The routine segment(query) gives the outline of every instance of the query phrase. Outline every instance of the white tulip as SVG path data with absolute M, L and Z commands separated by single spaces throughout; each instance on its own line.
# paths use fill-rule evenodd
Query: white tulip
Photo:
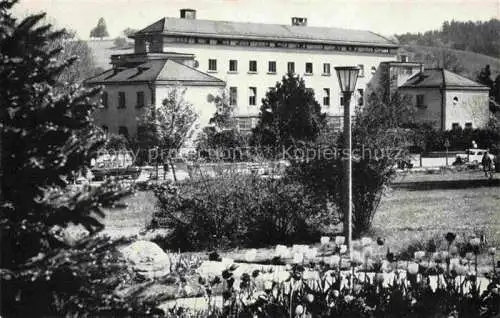
M 412 262 L 408 264 L 408 266 L 407 270 L 409 274 L 415 275 L 417 274 L 419 269 L 419 265 L 416 263 Z
M 370 258 L 372 255 L 373 254 L 373 250 L 372 246 L 365 246 L 363 249 L 363 253 L 365 258 Z
M 481 238 L 473 238 L 470 240 L 470 244 L 473 246 L 479 246 L 481 242 L 480 239 Z
M 424 258 L 426 253 L 424 252 L 426 251 L 418 251 L 414 253 L 414 256 L 415 260 L 419 261 L 423 259 Z
M 304 258 L 304 254 L 299 252 L 293 255 L 293 261 L 292 261 L 294 264 L 298 264 L 303 263 Z
M 336 245 L 340 245 L 345 244 L 345 237 L 343 236 L 336 236 L 335 239 L 335 243 Z
M 305 257 L 310 260 L 311 260 L 317 257 L 318 251 L 318 249 L 316 248 L 312 248 L 308 249 L 305 253 Z
M 367 246 L 372 244 L 372 239 L 368 237 L 365 237 L 361 238 L 361 245 L 363 246 Z
M 363 264 L 363 260 L 364 261 L 360 252 L 358 251 L 353 251 L 351 254 L 351 265 L 354 266 L 360 265 Z
M 340 254 L 345 254 L 347 251 L 347 245 L 341 245 L 340 248 Z
M 321 245 L 325 245 L 329 244 L 330 241 L 330 237 L 326 236 L 322 236 L 320 239 L 320 241 Z

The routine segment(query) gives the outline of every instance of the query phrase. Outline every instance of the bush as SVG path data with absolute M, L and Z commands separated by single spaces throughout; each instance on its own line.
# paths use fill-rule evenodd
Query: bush
M 476 142 L 479 148 L 485 148 L 494 151 L 498 151 L 500 145 L 498 142 L 500 139 L 500 132 L 498 128 L 490 127 L 482 129 L 462 129 L 462 128 L 444 131 L 437 131 L 432 129 L 423 127 L 419 131 L 423 136 L 424 146 L 421 150 L 425 152 L 436 151 L 443 151 L 445 142 L 447 139 L 450 144 L 449 151 L 464 151 L 467 149 L 472 147 L 472 141 Z
M 235 129 L 227 129 L 219 131 L 213 127 L 205 127 L 202 132 L 198 137 L 196 141 L 196 146 L 197 154 L 208 161 L 248 161 L 252 157 L 246 154 L 241 150 L 246 147 L 247 141 L 245 136 Z
M 353 235 L 358 236 L 370 229 L 374 216 L 382 197 L 384 189 L 394 175 L 394 170 L 388 163 L 389 158 L 384 158 L 377 160 L 373 159 L 371 160 L 365 159 L 353 161 L 352 168 L 352 186 L 353 218 L 352 222 L 353 228 Z M 321 202 L 325 206 L 332 204 L 340 208 L 343 203 L 343 163 L 341 159 L 331 160 L 318 159 L 308 162 L 296 162 L 286 171 L 289 177 L 303 184 L 307 192 Z M 343 219 L 343 215 L 337 215 L 338 218 Z
M 164 242 L 157 242 L 171 248 L 196 249 L 210 249 L 222 247 L 245 246 L 259 246 L 281 242 L 302 241 L 307 240 L 317 234 L 317 229 L 330 221 L 322 215 L 322 207 L 314 197 L 305 194 L 304 188 L 301 184 L 284 180 L 264 179 L 253 176 L 232 174 L 228 177 L 200 181 L 196 183 L 182 184 L 177 187 L 168 184 L 156 189 L 155 193 L 158 200 L 158 210 L 154 213 L 150 228 L 164 227 L 173 229 L 172 235 Z
M 128 45 L 126 38 L 120 37 L 118 37 L 114 39 L 113 44 L 115 48 L 126 48 Z

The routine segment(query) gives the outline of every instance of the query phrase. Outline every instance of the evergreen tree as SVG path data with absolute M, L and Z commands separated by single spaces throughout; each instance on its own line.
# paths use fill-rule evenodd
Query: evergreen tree
M 491 76 L 490 65 L 486 65 L 480 72 L 477 78 L 477 80 L 478 82 L 491 88 L 493 87 L 493 81 L 491 78 Z
M 289 146 L 296 145 L 301 142 L 306 143 L 315 141 L 324 125 L 326 115 L 321 112 L 321 107 L 315 98 L 313 90 L 306 88 L 304 80 L 291 74 L 284 76 L 281 82 L 277 82 L 275 87 L 271 90 L 267 92 L 266 97 L 262 100 L 262 104 L 260 110 L 260 119 L 256 127 L 253 131 L 253 143 L 265 146 Z
M 98 23 L 96 27 L 91 30 L 90 35 L 91 38 L 99 38 L 101 39 L 109 36 L 104 18 L 101 17 L 98 21 Z
M 16 1 L 0 0 L 0 63 L 1 171 L 0 231 L 1 235 L 0 280 L 2 285 L 0 314 L 5 317 L 64 316 L 84 311 L 91 316 L 99 316 L 99 312 L 109 310 L 104 314 L 121 316 L 120 311 L 127 312 L 133 302 L 117 300 L 110 295 L 117 283 L 105 280 L 113 275 L 115 279 L 122 280 L 124 271 L 118 258 L 111 261 L 108 254 L 116 247 L 108 239 L 88 237 L 82 241 L 71 242 L 62 238 L 59 233 L 71 224 L 84 226 L 91 235 L 104 227 L 99 221 L 103 214 L 101 208 L 110 205 L 129 191 L 116 184 L 107 183 L 99 187 L 69 188 L 65 180 L 68 176 L 85 171 L 93 154 L 104 143 L 104 135 L 93 124 L 91 114 L 98 106 L 99 88 L 87 90 L 75 85 L 61 89 L 65 84 L 58 81 L 62 72 L 74 62 L 75 58 L 60 62 L 56 61 L 62 47 L 48 48 L 49 44 L 63 36 L 64 31 L 53 31 L 50 25 L 39 25 L 45 14 L 30 15 L 19 23 L 12 17 L 10 10 Z

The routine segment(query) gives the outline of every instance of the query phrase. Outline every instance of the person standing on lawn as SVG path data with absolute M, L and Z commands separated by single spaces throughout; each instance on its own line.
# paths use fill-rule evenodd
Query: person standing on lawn
M 483 166 L 483 171 L 485 172 L 485 176 L 491 178 L 492 176 L 492 161 L 489 155 L 488 151 L 485 151 L 481 162 Z

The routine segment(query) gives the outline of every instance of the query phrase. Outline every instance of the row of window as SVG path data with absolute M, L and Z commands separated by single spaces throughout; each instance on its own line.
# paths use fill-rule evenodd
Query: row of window
M 208 72 L 217 72 L 218 70 L 217 59 L 208 59 Z M 229 60 L 229 64 L 228 73 L 238 73 L 238 60 Z M 277 74 L 277 61 L 268 61 L 267 73 L 272 74 Z M 258 73 L 257 61 L 255 60 L 250 60 L 248 66 L 248 73 Z M 305 74 L 309 75 L 313 74 L 313 62 L 305 62 Z M 331 75 L 331 67 L 330 63 L 323 63 L 323 71 L 322 75 Z M 287 73 L 296 73 L 295 62 L 287 62 Z M 364 77 L 364 64 L 359 64 L 357 65 L 360 69 L 358 77 Z M 371 68 L 372 74 L 376 72 L 376 67 L 374 66 Z
M 396 48 L 373 47 L 367 46 L 341 45 L 309 43 L 303 43 L 280 41 L 269 41 L 226 39 L 213 39 L 201 37 L 173 36 L 168 37 L 164 37 L 163 41 L 167 43 L 176 43 L 197 44 L 214 45 L 256 47 L 269 47 L 297 49 L 306 49 L 331 51 L 354 52 L 384 54 L 396 54 L 397 50 Z
M 257 103 L 257 87 L 249 87 L 248 92 L 249 99 L 247 103 L 251 106 L 255 106 Z M 229 87 L 229 97 L 230 105 L 235 106 L 237 105 L 238 95 L 238 91 L 237 87 Z M 117 95 L 117 104 L 119 109 L 123 109 L 126 108 L 126 97 L 125 92 L 119 91 Z M 145 96 L 143 91 L 137 91 L 136 94 L 136 108 L 143 108 L 145 105 Z M 330 106 L 330 88 L 323 88 L 323 106 Z M 102 98 L 102 103 L 105 109 L 109 107 L 109 92 L 104 92 Z M 359 97 L 358 101 L 358 105 L 361 106 L 363 105 L 363 89 L 358 89 L 358 93 Z M 341 97 L 340 101 L 340 105 L 343 105 L 343 98 Z M 417 95 L 417 102 L 418 103 L 420 95 Z M 274 87 L 270 87 L 269 90 L 274 89 Z
M 257 117 L 238 117 L 237 119 L 238 129 L 242 132 L 249 132 L 257 125 L 259 118 Z M 343 117 L 341 116 L 330 116 L 326 118 L 327 120 L 327 124 L 329 128 L 335 131 L 340 131 L 338 130 L 342 129 L 343 123 Z M 352 122 L 354 122 L 355 118 L 351 116 Z
M 136 94 L 136 108 L 143 108 L 145 105 L 145 95 L 144 91 L 137 91 Z M 126 96 L 125 92 L 121 91 L 119 91 L 117 95 L 117 108 L 126 108 Z M 104 92 L 102 96 L 102 103 L 105 109 L 109 107 L 109 94 L 108 92 Z
M 257 101 L 257 87 L 249 87 L 248 94 L 248 105 L 255 106 Z M 237 106 L 238 95 L 238 91 L 237 87 L 229 87 L 229 101 L 231 106 Z M 330 88 L 323 88 L 323 96 L 322 98 L 323 106 L 330 106 Z M 358 106 L 363 106 L 364 102 L 364 89 L 358 89 L 357 94 L 358 99 L 357 102 Z M 340 99 L 340 105 L 343 105 L 344 101 L 342 96 Z M 270 87 L 269 90 L 275 89 L 274 87 Z

